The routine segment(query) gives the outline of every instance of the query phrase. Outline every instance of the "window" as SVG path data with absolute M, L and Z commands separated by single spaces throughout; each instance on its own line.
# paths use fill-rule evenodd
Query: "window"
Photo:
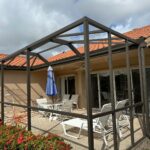
M 67 77 L 62 77 L 61 80 L 61 95 L 63 96 L 65 94 L 70 94 L 71 95 L 76 93 L 75 90 L 75 76 L 65 76 Z
M 119 73 L 115 73 L 115 80 L 116 94 L 116 100 L 118 101 L 123 100 L 128 98 L 128 88 L 127 81 L 127 77 L 126 73 L 120 72 Z

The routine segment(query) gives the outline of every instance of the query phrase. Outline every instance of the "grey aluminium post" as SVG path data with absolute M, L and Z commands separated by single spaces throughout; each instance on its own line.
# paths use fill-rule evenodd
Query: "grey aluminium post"
M 1 65 L 1 114 L 2 124 L 4 124 L 4 65 L 2 60 Z
M 146 125 L 147 133 L 146 131 L 148 138 L 149 136 L 149 130 L 150 132 L 149 127 L 149 105 L 147 95 L 147 91 L 146 76 L 145 62 L 145 58 L 144 49 L 145 48 L 141 47 L 141 51 L 142 65 L 143 80 L 143 91 L 144 101 L 145 109 L 146 117 L 145 115 L 146 119 Z
M 126 50 L 126 60 L 127 74 L 127 81 L 128 91 L 128 95 L 129 103 L 131 107 L 130 108 L 130 123 L 131 131 L 130 129 L 131 137 L 131 143 L 133 147 L 134 143 L 134 134 L 133 119 L 133 102 L 131 88 L 131 81 L 130 68 L 130 64 L 129 49 L 128 42 L 129 41 L 125 40 Z
M 91 87 L 91 83 L 90 68 L 90 62 L 89 58 L 90 60 L 89 53 L 89 27 L 88 22 L 86 19 L 84 22 L 84 43 L 85 59 L 85 70 L 86 86 L 86 91 L 87 107 L 87 112 L 88 120 L 87 118 L 88 124 L 88 140 L 89 148 L 90 150 L 94 150 L 94 146 L 93 131 L 92 115 L 92 105 L 91 101 L 92 103 Z
M 140 82 L 141 96 L 141 100 L 143 103 L 142 111 L 143 119 L 143 127 L 144 125 L 143 133 L 145 137 L 147 133 L 146 132 L 146 128 L 145 113 L 145 104 L 143 91 L 144 89 L 143 84 L 143 80 L 142 65 L 141 51 L 141 47 L 139 44 L 138 49 L 138 54 L 139 68 L 140 78 Z
M 31 105 L 31 79 L 30 64 L 30 52 L 28 48 L 27 50 L 26 58 L 27 62 L 27 114 L 28 126 L 28 130 L 31 130 L 31 107 L 30 109 Z
M 108 54 L 109 64 L 110 80 L 110 96 L 112 107 L 112 111 L 113 111 L 112 115 L 113 127 L 113 135 L 114 145 L 114 149 L 116 150 L 120 149 L 118 147 L 118 142 L 116 124 L 116 119 L 115 106 L 114 91 L 114 85 L 113 81 L 114 83 L 113 76 L 113 64 L 112 57 L 112 53 L 111 44 L 112 46 L 111 39 L 111 32 L 108 32 Z

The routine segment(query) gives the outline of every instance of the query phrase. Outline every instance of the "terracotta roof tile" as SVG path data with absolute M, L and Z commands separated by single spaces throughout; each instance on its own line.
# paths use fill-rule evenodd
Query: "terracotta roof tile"
M 146 38 L 150 36 L 150 25 L 148 25 L 140 28 L 136 28 L 128 32 L 124 33 L 125 35 L 131 38 L 136 39 L 137 39 L 141 37 L 145 37 Z

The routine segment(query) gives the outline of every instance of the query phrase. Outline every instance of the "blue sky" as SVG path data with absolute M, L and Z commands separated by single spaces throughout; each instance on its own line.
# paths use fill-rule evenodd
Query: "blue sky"
M 14 1 L 6 0 L 0 0 L 0 12 L 1 16 L 0 23 L 0 53 L 11 53 L 22 47 L 27 45 L 34 41 L 39 39 L 46 35 L 47 35 L 65 26 L 74 21 L 83 17 L 83 16 L 87 16 L 99 22 L 120 32 L 125 32 L 134 28 L 145 26 L 150 24 L 150 0 L 106 0 L 42 0 L 12 0 Z

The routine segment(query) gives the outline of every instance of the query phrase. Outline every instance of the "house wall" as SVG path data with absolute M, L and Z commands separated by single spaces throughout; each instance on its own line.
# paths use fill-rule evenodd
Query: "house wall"
M 22 104 L 26 105 L 27 99 L 27 97 L 26 92 L 27 94 L 26 85 L 26 79 L 27 81 L 26 75 L 26 71 L 5 71 L 4 74 L 5 74 L 4 79 L 5 91 L 4 96 L 5 94 L 5 101 L 10 101 L 12 102 L 14 97 L 14 102 L 18 104 Z M 37 98 L 42 97 L 40 96 L 46 97 L 45 93 L 46 75 L 46 71 L 36 71 L 31 73 L 31 93 L 32 105 L 34 105 L 36 104 L 35 101 Z M 8 93 L 12 95 L 11 96 L 7 96 Z

